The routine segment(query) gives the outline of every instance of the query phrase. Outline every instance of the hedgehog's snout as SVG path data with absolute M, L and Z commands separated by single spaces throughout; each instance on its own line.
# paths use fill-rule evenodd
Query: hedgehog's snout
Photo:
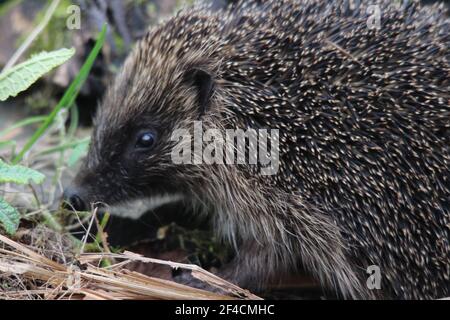
M 64 191 L 62 199 L 63 201 L 63 207 L 70 210 L 81 211 L 87 211 L 88 209 L 86 198 L 83 194 L 82 190 L 80 188 L 73 186 L 68 186 Z

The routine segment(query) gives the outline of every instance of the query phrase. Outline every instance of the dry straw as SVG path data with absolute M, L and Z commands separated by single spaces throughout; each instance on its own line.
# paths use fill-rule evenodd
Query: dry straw
M 52 260 L 37 252 L 37 248 L 26 246 L 0 234 L 0 242 L 4 242 L 4 246 L 0 247 L 0 279 L 5 277 L 16 279 L 17 288 L 12 290 L 0 289 L 0 299 L 29 299 L 33 298 L 48 299 L 62 299 L 131 300 L 154 299 L 200 299 L 204 300 L 253 299 L 260 299 L 260 298 L 212 274 L 197 266 L 149 258 L 127 251 L 122 254 L 106 253 L 91 254 L 87 253 L 82 254 L 69 264 L 63 264 Z M 152 277 L 125 269 L 124 265 L 135 261 L 165 265 L 170 267 L 191 270 L 193 277 L 221 290 L 220 294 L 194 288 L 170 281 Z M 97 266 L 102 259 L 110 259 L 114 261 L 121 261 L 108 267 L 102 268 Z

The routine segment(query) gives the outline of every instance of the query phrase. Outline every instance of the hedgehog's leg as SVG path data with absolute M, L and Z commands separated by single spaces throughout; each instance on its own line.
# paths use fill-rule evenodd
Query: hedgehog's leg
M 278 280 L 282 275 L 291 272 L 295 272 L 300 264 L 327 288 L 335 290 L 338 296 L 355 299 L 366 298 L 371 298 L 366 292 L 354 272 L 352 267 L 344 257 L 339 247 L 334 246 L 334 250 L 327 250 L 331 246 L 315 247 L 313 241 L 298 242 L 299 238 L 295 237 L 296 252 L 288 245 L 278 246 L 271 243 L 262 243 L 258 240 L 247 240 L 238 248 L 235 258 L 218 272 L 218 276 L 242 288 L 257 293 L 264 289 L 270 281 Z M 176 277 L 176 281 L 193 287 L 219 293 L 224 293 L 223 291 L 195 278 L 189 272 L 185 272 Z M 300 248 L 303 246 L 312 246 L 307 248 Z
M 274 251 L 270 248 L 270 244 L 262 244 L 255 241 L 251 242 L 250 241 L 240 248 L 237 256 L 219 272 L 219 276 L 243 288 L 251 291 L 257 293 L 266 287 L 269 282 L 274 282 L 280 279 L 285 274 L 297 272 L 301 264 L 319 281 L 327 288 L 336 291 L 337 295 L 344 298 L 360 299 L 361 298 L 369 298 L 357 279 L 352 268 L 346 261 L 342 260 L 339 252 L 310 252 L 311 256 L 304 256 L 280 247 L 278 251 Z M 297 259 L 296 264 L 293 259 Z
M 341 236 L 340 231 L 327 215 L 314 207 L 305 204 L 299 196 L 282 194 L 277 199 L 273 192 L 260 198 L 259 204 L 250 205 L 248 214 L 244 215 L 241 210 L 239 217 L 252 217 L 255 221 L 246 221 L 238 220 L 234 221 L 235 226 L 227 228 L 239 233 L 242 244 L 238 247 L 236 257 L 232 263 L 222 272 L 222 276 L 240 286 L 250 289 L 258 289 L 265 286 L 266 282 L 283 273 L 295 271 L 301 265 L 326 287 L 334 290 L 341 296 L 345 298 L 360 298 L 367 297 L 363 281 L 356 275 L 355 268 L 350 262 L 346 254 L 346 249 Z M 254 208 L 261 208 L 256 216 Z
M 222 278 L 245 289 L 256 292 L 264 288 L 266 284 L 272 277 L 276 268 L 277 260 L 271 251 L 266 249 L 262 246 L 253 241 L 249 241 L 242 245 L 234 259 L 220 270 L 217 275 Z M 174 278 L 176 282 L 197 288 L 220 293 L 223 293 L 223 291 L 193 277 L 190 272 L 181 272 L 181 273 Z
M 280 265 L 279 267 L 280 262 L 277 258 L 277 254 L 271 250 L 255 241 L 248 240 L 238 250 L 233 260 L 221 269 L 218 275 L 223 278 L 243 288 L 256 292 L 258 292 L 266 286 L 269 281 L 276 280 L 275 274 L 277 270 L 281 270 Z

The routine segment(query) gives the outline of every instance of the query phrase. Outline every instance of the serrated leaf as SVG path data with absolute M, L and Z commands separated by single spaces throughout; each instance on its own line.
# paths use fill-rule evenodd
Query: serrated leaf
M 0 159 L 0 183 L 5 183 L 12 182 L 18 184 L 29 184 L 30 180 L 37 184 L 43 183 L 45 177 L 44 175 L 32 169 L 18 165 L 9 165 L 4 162 Z
M 20 219 L 20 213 L 3 199 L 1 197 L 0 200 L 0 225 L 3 226 L 7 233 L 12 235 L 16 232 L 19 225 Z
M 64 48 L 50 52 L 42 52 L 33 56 L 28 60 L 20 64 L 5 71 L 0 74 L 0 101 L 3 101 L 10 97 L 14 97 L 19 93 L 27 89 L 28 88 L 41 77 L 56 67 L 62 64 L 72 57 L 75 52 L 75 48 L 68 49 Z

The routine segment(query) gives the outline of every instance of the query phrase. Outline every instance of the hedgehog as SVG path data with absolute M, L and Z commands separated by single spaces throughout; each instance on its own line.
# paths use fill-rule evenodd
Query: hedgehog
M 94 203 L 114 204 L 166 195 L 178 195 L 186 208 L 193 208 L 196 215 L 209 216 L 213 231 L 236 250 L 235 258 L 219 272 L 221 276 L 240 286 L 257 291 L 281 275 L 306 270 L 326 289 L 345 299 L 433 299 L 448 296 L 450 291 L 450 22 L 442 5 L 424 7 L 414 0 L 399 5 L 391 1 L 245 0 L 218 11 L 202 3 L 182 10 L 178 14 L 154 27 L 137 43 L 106 93 L 96 116 L 89 152 L 72 184 L 65 190 L 64 198 L 75 210 L 84 210 Z M 275 174 L 261 174 L 262 164 L 174 163 L 172 153 L 179 143 L 170 138 L 175 130 L 192 127 L 197 120 L 201 122 L 203 131 L 214 128 L 220 132 L 235 128 L 278 131 L 279 166 Z M 250 147 L 235 152 L 250 154 Z M 374 13 L 379 12 L 378 23 L 373 23 Z M 379 270 L 377 279 L 370 271 Z

